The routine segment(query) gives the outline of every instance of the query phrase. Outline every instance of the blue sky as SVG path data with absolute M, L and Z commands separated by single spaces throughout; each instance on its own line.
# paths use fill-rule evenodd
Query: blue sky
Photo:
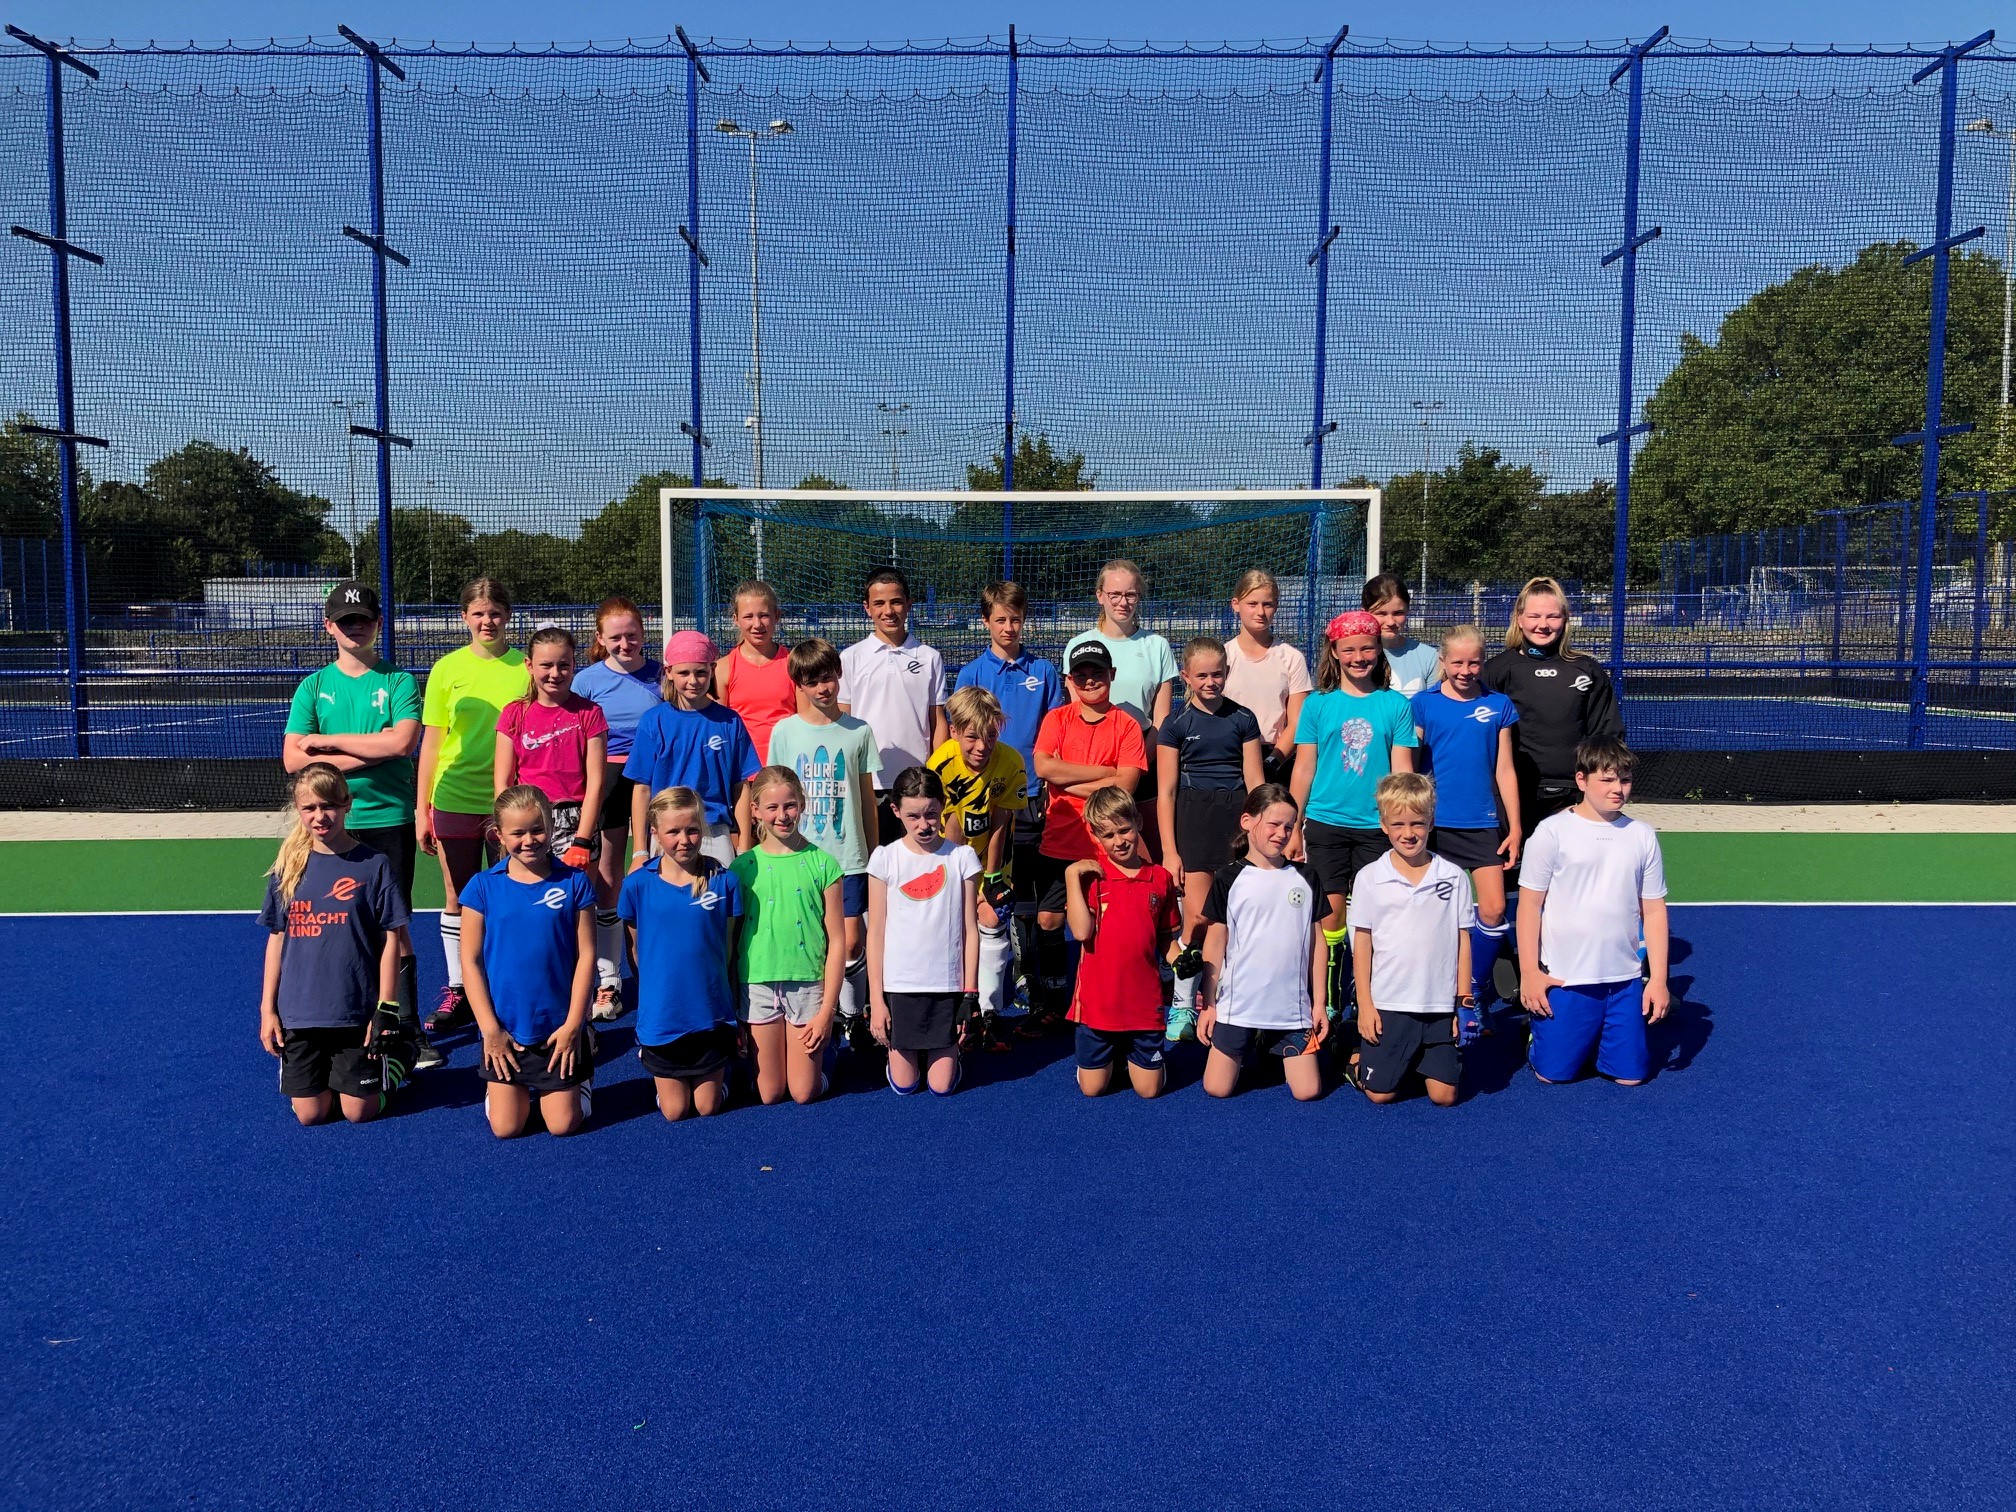
M 415 266 L 392 272 L 394 422 L 422 444 L 395 463 L 398 495 L 528 527 L 570 525 L 646 471 L 685 467 L 686 339 L 682 69 L 660 63 L 481 65 L 424 60 L 386 105 L 390 229 Z M 1309 481 L 1318 98 L 1302 63 L 1024 65 L 1016 397 L 1020 425 L 1086 452 L 1107 487 L 1295 485 Z M 702 103 L 703 384 L 710 473 L 749 483 L 747 149 L 707 129 L 717 117 L 794 120 L 791 138 L 762 146 L 765 437 L 773 487 L 817 468 L 855 486 L 957 487 L 1000 437 L 1004 99 L 998 61 L 784 65 L 720 59 Z M 1325 416 L 1336 423 L 1324 481 L 1387 476 L 1474 439 L 1573 487 L 1609 470 L 1594 435 L 1615 423 L 1617 273 L 1596 263 L 1617 238 L 1622 106 L 1602 64 L 1360 64 L 1339 79 Z M 344 436 L 330 400 L 368 394 L 367 257 L 335 231 L 364 221 L 357 59 L 108 62 L 108 89 L 72 95 L 73 234 L 111 258 L 76 275 L 80 424 L 120 443 L 94 467 L 124 477 L 193 435 L 254 449 L 298 486 L 346 499 Z M 1752 62 L 1662 63 L 1647 115 L 1645 218 L 1668 233 L 1644 258 L 1639 399 L 1675 361 L 1683 331 L 1707 336 L 1746 295 L 1810 262 L 1844 263 L 1871 240 L 1923 239 L 1931 220 L 1932 94 L 1891 59 L 1776 67 Z M 1228 12 L 1195 5 L 1044 6 L 997 16 L 954 4 L 856 10 L 755 3 L 710 18 L 586 3 L 555 14 L 512 4 L 367 6 L 336 12 L 220 3 L 162 9 L 70 0 L 8 10 L 27 28 L 119 40 L 330 35 L 339 19 L 377 37 L 516 42 L 658 36 L 677 18 L 692 32 L 809 41 L 998 34 L 1010 18 L 1027 34 L 1216 41 Z M 1644 12 L 1568 4 L 1522 10 L 1515 40 L 1581 40 L 1670 22 L 1683 37 L 1899 42 L 1974 35 L 1986 23 L 1966 6 L 1893 8 L 1748 5 Z M 0 306 L 29 317 L 0 324 L 0 407 L 48 413 L 46 263 L 19 242 L 0 262 Z M 0 100 L 0 220 L 41 225 L 40 102 L 17 85 Z M 1412 6 L 1352 16 L 1355 36 L 1503 41 L 1503 10 Z M 2005 154 L 1978 137 L 1962 144 L 1958 215 L 2001 236 Z M 1236 12 L 1246 36 L 1328 38 L 1335 15 L 1264 3 Z M 1963 112 L 2008 114 L 2013 64 L 1975 67 Z M 1432 436 L 1417 428 L 1413 400 L 1441 401 Z

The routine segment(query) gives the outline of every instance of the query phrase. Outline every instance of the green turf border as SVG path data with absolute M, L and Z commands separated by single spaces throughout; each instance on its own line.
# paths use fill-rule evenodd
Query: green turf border
M 1662 836 L 1672 899 L 1677 902 L 2016 902 L 2016 835 L 1704 833 L 1672 832 Z M 0 913 L 256 910 L 275 844 L 257 839 L 0 842 Z M 421 856 L 416 881 L 416 907 L 440 907 L 441 881 L 431 858 Z

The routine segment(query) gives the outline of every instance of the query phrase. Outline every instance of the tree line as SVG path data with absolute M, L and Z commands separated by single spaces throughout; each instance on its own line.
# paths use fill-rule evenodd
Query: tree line
M 1923 427 L 1930 264 L 1904 265 L 1911 243 L 1874 243 L 1843 267 L 1813 264 L 1749 297 L 1709 336 L 1682 334 L 1679 360 L 1643 407 L 1652 430 L 1634 458 L 1630 571 L 1639 581 L 1655 577 L 1660 541 L 1810 521 L 1816 511 L 1916 497 L 1920 454 L 1891 438 Z M 154 461 L 139 483 L 81 478 L 80 519 L 94 600 L 131 602 L 200 599 L 204 578 L 242 576 L 251 562 L 347 572 L 354 546 L 330 525 L 331 500 L 289 487 L 253 453 L 198 440 Z M 1569 579 L 1609 580 L 1615 491 L 1605 479 L 1564 490 L 1475 436 L 1442 468 L 1386 477 L 1386 566 L 1415 579 L 1425 541 L 1432 580 L 1508 582 L 1543 570 Z M 611 592 L 651 592 L 658 580 L 658 489 L 689 485 L 683 472 L 649 472 L 582 522 L 576 535 L 511 527 L 484 531 L 458 511 L 400 505 L 392 513 L 395 592 L 403 603 L 447 601 L 477 571 L 499 572 L 526 602 L 593 602 Z M 1212 520 L 1214 570 L 1260 560 L 1292 573 L 1305 558 L 1293 528 L 1239 509 L 1234 493 L 1215 513 L 1187 520 L 1155 505 L 1078 521 L 1030 505 L 1016 527 L 1047 534 L 1015 561 L 1036 597 L 1077 596 L 1096 561 L 1121 553 L 1187 578 L 1198 571 L 1197 538 L 1170 527 Z M 1994 257 L 1963 251 L 1951 262 L 1946 421 L 1976 420 L 1978 429 L 1946 444 L 1942 489 L 2016 487 L 2016 439 L 1998 402 L 2004 269 Z M 859 506 L 820 506 L 816 528 L 792 518 L 765 526 L 764 568 L 791 602 L 849 603 L 892 530 L 892 515 L 865 498 Z M 983 581 L 1000 561 L 1004 506 L 973 503 L 936 516 L 896 516 L 887 551 L 906 568 L 951 585 Z M 26 415 L 0 429 L 0 536 L 48 537 L 58 533 L 55 446 L 22 429 Z M 1016 444 L 1016 489 L 1030 494 L 1095 487 L 1098 475 L 1083 454 L 1025 434 Z M 754 571 L 758 546 L 749 522 L 717 516 L 705 540 L 717 581 Z M 693 510 L 675 511 L 674 564 L 681 585 L 693 582 Z M 970 490 L 1000 489 L 1002 456 L 967 466 Z M 375 521 L 354 544 L 358 566 L 371 577 L 378 556 Z M 837 487 L 815 472 L 798 487 Z

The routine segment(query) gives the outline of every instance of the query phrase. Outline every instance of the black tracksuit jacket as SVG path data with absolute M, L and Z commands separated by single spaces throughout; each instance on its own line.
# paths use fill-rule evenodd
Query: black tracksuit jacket
M 1596 735 L 1624 737 L 1624 726 L 1608 673 L 1593 658 L 1580 654 L 1564 658 L 1552 652 L 1537 654 L 1530 649 L 1499 651 L 1484 664 L 1481 680 L 1487 689 L 1507 695 L 1519 713 L 1519 722 L 1511 727 L 1515 767 L 1522 808 L 1522 827 L 1529 836 L 1540 818 L 1576 801 L 1575 750 L 1581 740 Z

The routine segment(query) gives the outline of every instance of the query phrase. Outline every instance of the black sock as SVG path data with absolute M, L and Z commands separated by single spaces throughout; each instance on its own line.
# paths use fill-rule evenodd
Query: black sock
M 1062 1012 L 1067 1005 L 1065 997 L 1069 966 L 1066 940 L 1062 929 L 1045 929 L 1040 927 L 1036 930 L 1035 951 L 1038 980 L 1032 984 L 1032 997 L 1040 994 L 1039 1011 L 1054 1015 Z

